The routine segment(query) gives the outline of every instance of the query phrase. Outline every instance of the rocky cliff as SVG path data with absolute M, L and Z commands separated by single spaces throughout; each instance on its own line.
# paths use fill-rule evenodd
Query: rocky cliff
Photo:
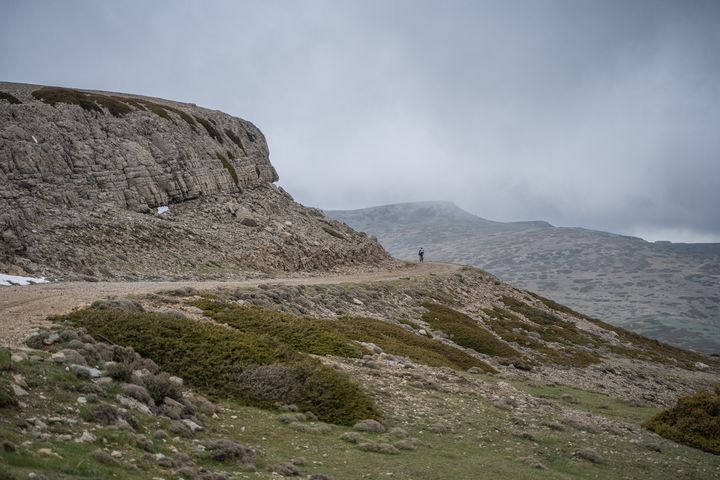
M 0 82 L 0 271 L 41 274 L 57 277 L 124 278 L 223 276 L 247 270 L 300 270 L 329 269 L 351 264 L 376 264 L 389 259 L 378 243 L 333 221 L 320 212 L 303 207 L 272 183 L 278 180 L 263 134 L 251 122 L 194 105 L 132 95 Z M 169 211 L 158 215 L 159 207 L 168 207 Z

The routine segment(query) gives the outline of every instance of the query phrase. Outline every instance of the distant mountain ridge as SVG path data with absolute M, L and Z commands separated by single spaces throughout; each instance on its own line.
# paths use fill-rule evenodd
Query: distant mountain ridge
M 450 202 L 420 202 L 388 205 L 348 211 L 327 211 L 330 216 L 377 237 L 389 252 L 401 259 L 415 260 L 418 247 L 424 247 L 427 259 L 465 263 L 483 268 L 513 284 L 558 300 L 576 309 L 657 339 L 680 346 L 708 352 L 720 352 L 720 244 L 679 244 L 664 242 L 647 242 L 639 238 L 580 228 L 555 227 L 546 222 L 494 222 L 466 212 Z

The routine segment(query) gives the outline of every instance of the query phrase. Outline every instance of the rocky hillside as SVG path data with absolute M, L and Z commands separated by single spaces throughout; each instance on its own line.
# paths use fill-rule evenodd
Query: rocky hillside
M 496 479 L 714 479 L 720 475 L 716 402 L 713 386 L 720 381 L 719 359 L 673 348 L 585 316 L 545 298 L 512 287 L 477 269 L 463 268 L 448 273 L 383 282 L 296 286 L 272 284 L 207 291 L 181 288 L 129 299 L 99 300 L 90 307 L 54 319 L 55 327 L 30 336 L 27 349 L 0 350 L 0 479 L 175 478 L 213 480 L 294 477 L 322 480 L 392 478 L 412 480 L 475 479 L 479 472 Z
M 672 344 L 707 352 L 720 352 L 720 244 L 690 245 L 662 242 L 650 243 L 638 238 L 578 228 L 558 228 L 543 222 L 492 222 L 473 215 L 446 201 L 383 206 L 353 211 L 331 211 L 330 216 L 377 237 L 388 251 L 399 258 L 414 260 L 419 247 L 424 246 L 427 259 L 457 262 L 478 266 L 517 286 L 541 293 L 583 312 Z
M 324 213 L 296 204 L 288 194 L 274 184 L 279 178 L 269 159 L 268 147 L 262 133 L 250 122 L 194 105 L 132 95 L 0 82 L 0 272 L 70 279 L 217 277 L 242 275 L 250 271 L 334 269 L 349 265 L 375 265 L 389 260 L 379 244 L 326 217 Z

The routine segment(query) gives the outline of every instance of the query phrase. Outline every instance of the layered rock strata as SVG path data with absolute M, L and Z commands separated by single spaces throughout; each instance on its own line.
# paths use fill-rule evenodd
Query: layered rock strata
M 375 241 L 298 204 L 274 184 L 279 178 L 269 159 L 269 150 L 263 134 L 251 122 L 190 104 L 132 95 L 0 82 L 0 271 L 49 275 L 56 278 L 152 278 L 200 276 L 249 269 L 309 270 L 387 261 L 389 257 Z M 157 216 L 157 207 L 169 207 L 169 212 Z

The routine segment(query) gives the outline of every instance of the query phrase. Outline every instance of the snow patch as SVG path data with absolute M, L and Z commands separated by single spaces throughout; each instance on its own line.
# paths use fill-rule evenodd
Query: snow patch
M 157 208 L 157 214 L 160 215 L 161 215 L 170 211 L 169 207 L 167 206 L 161 206 Z
M 32 277 L 14 276 L 0 273 L 0 286 L 4 286 L 17 285 L 25 286 L 33 284 L 44 283 L 49 283 L 45 277 L 36 278 Z

